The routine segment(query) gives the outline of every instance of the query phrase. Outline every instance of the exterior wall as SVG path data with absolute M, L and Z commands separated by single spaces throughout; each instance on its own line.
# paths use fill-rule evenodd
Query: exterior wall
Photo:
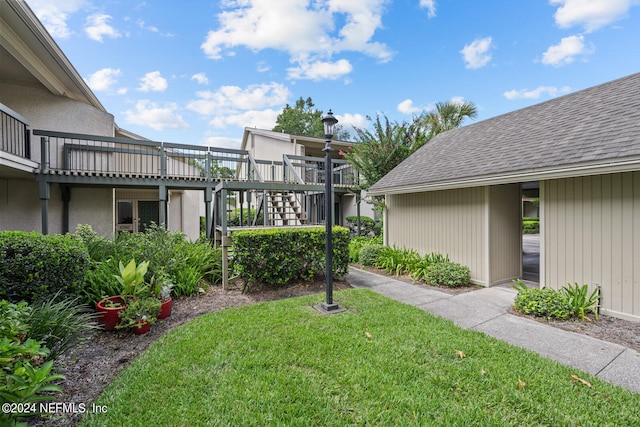
M 171 190 L 171 194 L 170 201 L 168 205 L 168 229 L 174 231 L 180 231 L 186 235 L 188 239 L 194 241 L 198 239 L 200 234 L 200 202 L 204 200 L 204 195 L 202 191 L 194 190 L 187 190 L 181 191 Z
M 423 255 L 430 252 L 436 252 L 449 255 L 450 260 L 467 266 L 471 269 L 472 282 L 484 286 L 490 286 L 509 281 L 520 276 L 522 271 L 521 256 L 521 208 L 520 189 L 518 184 L 490 186 L 387 196 L 384 225 L 385 229 L 385 244 L 414 249 Z
M 31 129 L 43 129 L 64 132 L 79 133 L 114 137 L 114 119 L 112 115 L 84 103 L 60 96 L 55 96 L 43 88 L 13 85 L 0 83 L 0 102 L 6 105 L 29 120 Z M 32 136 L 32 160 L 40 162 L 40 139 Z
M 97 234 L 111 239 L 114 235 L 114 213 L 113 190 L 110 188 L 90 188 L 75 187 L 71 188 L 71 195 L 69 205 L 69 231 L 74 232 L 78 224 L 89 224 Z
M 600 284 L 603 311 L 617 317 L 640 320 L 640 171 L 545 181 L 541 181 L 541 191 L 543 222 L 541 233 L 543 244 L 542 285 L 557 289 L 568 283 L 589 284 L 591 289 Z
M 521 207 L 520 185 L 516 184 L 489 186 L 489 245 L 490 249 L 489 266 L 490 286 L 511 281 L 512 280 L 521 277 L 522 269 Z
M 37 182 L 33 179 L 28 180 L 22 179 L 0 179 L 0 230 L 10 230 L 42 232 L 42 224 L 39 194 Z M 61 232 L 62 206 L 60 192 L 58 186 L 51 186 L 51 198 L 49 201 L 49 218 L 48 225 L 50 233 Z
M 384 225 L 385 229 L 385 240 L 388 245 L 415 249 L 422 255 L 432 252 L 447 254 L 452 261 L 469 266 L 474 283 L 486 285 L 487 266 L 485 262 L 487 242 L 485 230 L 487 222 L 486 197 L 485 187 L 471 188 L 387 196 Z

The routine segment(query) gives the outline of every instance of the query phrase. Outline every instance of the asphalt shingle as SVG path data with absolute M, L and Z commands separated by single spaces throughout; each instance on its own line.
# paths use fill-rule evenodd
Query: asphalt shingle
M 444 133 L 439 135 L 390 172 L 371 188 L 372 192 L 379 193 L 422 184 L 444 184 L 461 180 L 506 175 L 542 169 L 579 167 L 587 162 L 616 163 L 640 156 L 640 72 L 629 76 Z

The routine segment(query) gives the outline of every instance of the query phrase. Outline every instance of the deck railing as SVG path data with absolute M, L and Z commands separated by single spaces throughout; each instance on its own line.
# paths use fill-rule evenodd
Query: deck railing
M 33 134 L 41 136 L 41 172 L 52 174 L 94 175 L 105 176 L 148 177 L 195 180 L 255 180 L 255 170 L 248 151 L 222 148 L 128 139 L 35 130 Z M 237 175 L 237 170 L 243 170 L 245 174 Z
M 0 150 L 29 160 L 31 156 L 31 151 L 29 126 L 29 122 L 20 115 L 4 105 L 0 103 Z
M 285 182 L 294 182 L 310 184 L 323 184 L 325 181 L 325 159 L 313 157 L 305 156 L 283 155 L 283 161 L 284 165 L 283 178 Z M 348 187 L 356 185 L 358 176 L 355 170 L 346 160 L 332 159 L 333 177 L 333 184 L 336 186 L 343 186 Z

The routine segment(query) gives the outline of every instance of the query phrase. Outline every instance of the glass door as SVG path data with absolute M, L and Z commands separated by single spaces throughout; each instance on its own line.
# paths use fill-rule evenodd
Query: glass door
M 138 201 L 137 206 L 138 232 L 144 232 L 152 223 L 159 224 L 159 201 Z

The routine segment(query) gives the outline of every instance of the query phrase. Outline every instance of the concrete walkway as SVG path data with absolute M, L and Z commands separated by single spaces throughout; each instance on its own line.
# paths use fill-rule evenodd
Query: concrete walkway
M 453 296 L 441 291 L 428 289 L 358 269 L 350 266 L 350 273 L 344 278 L 355 288 L 367 288 L 393 299 L 415 306 L 433 314 L 450 320 L 462 328 L 473 329 L 520 347 L 525 348 L 566 365 L 572 366 L 595 376 L 602 380 L 628 388 L 632 391 L 640 393 L 640 353 L 620 345 L 607 342 L 584 335 L 566 331 L 509 313 L 508 309 L 512 306 L 516 291 L 508 286 L 486 288 Z

